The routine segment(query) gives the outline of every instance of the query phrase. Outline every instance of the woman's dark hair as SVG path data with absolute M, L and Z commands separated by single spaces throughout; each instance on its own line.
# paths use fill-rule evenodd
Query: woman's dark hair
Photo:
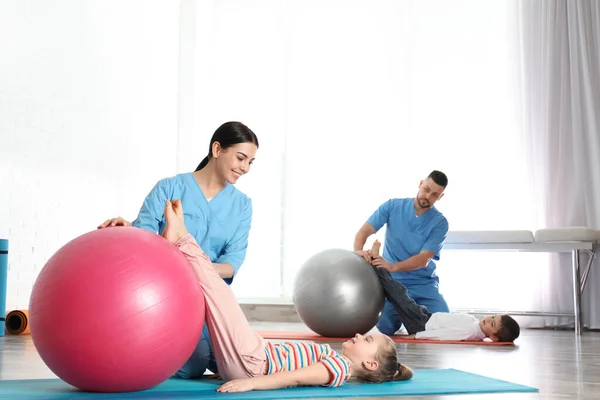
M 243 143 L 253 143 L 258 147 L 259 145 L 257 137 L 254 132 L 241 122 L 231 121 L 223 124 L 214 132 L 210 142 L 208 154 L 199 164 L 195 171 L 198 171 L 205 167 L 208 163 L 210 158 L 212 158 L 212 147 L 214 142 L 218 142 L 223 150 L 236 144 Z

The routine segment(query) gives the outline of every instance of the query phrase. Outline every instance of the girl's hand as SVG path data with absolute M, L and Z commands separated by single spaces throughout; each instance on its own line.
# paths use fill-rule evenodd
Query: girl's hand
M 238 379 L 230 381 L 220 386 L 217 390 L 219 392 L 242 392 L 254 390 L 254 384 L 252 378 L 247 378 L 243 379 Z

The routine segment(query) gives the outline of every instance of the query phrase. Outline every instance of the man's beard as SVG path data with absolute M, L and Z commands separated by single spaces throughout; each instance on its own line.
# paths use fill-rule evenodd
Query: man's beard
M 428 201 L 420 199 L 418 199 L 419 206 L 422 208 L 427 208 L 431 207 L 431 205 Z

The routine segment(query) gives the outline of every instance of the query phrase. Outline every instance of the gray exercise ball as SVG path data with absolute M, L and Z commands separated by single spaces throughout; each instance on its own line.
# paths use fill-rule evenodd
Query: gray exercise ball
M 369 331 L 376 325 L 384 306 L 384 293 L 378 278 L 371 265 L 355 253 L 351 251 L 342 249 L 330 249 L 318 253 L 307 260 L 300 269 L 295 279 L 293 289 L 293 300 L 297 313 L 305 324 L 312 330 L 322 336 L 331 337 L 350 337 L 358 333 L 363 334 Z

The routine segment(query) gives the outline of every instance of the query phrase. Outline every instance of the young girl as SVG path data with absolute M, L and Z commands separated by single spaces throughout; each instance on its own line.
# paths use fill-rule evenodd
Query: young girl
M 335 352 L 327 345 L 293 342 L 278 344 L 268 342 L 252 330 L 236 300 L 233 291 L 219 276 L 209 259 L 186 229 L 183 211 L 180 200 L 167 201 L 164 210 L 166 225 L 162 236 L 178 247 L 188 260 L 194 269 L 204 292 L 206 304 L 206 320 L 214 350 L 219 373 L 226 382 L 216 390 L 223 392 L 239 392 L 253 390 L 261 390 L 306 385 L 340 386 L 352 376 L 364 381 L 377 383 L 395 380 L 405 380 L 412 378 L 412 370 L 398 362 L 395 345 L 389 337 L 379 334 L 363 336 L 359 334 L 342 344 L 342 353 Z

